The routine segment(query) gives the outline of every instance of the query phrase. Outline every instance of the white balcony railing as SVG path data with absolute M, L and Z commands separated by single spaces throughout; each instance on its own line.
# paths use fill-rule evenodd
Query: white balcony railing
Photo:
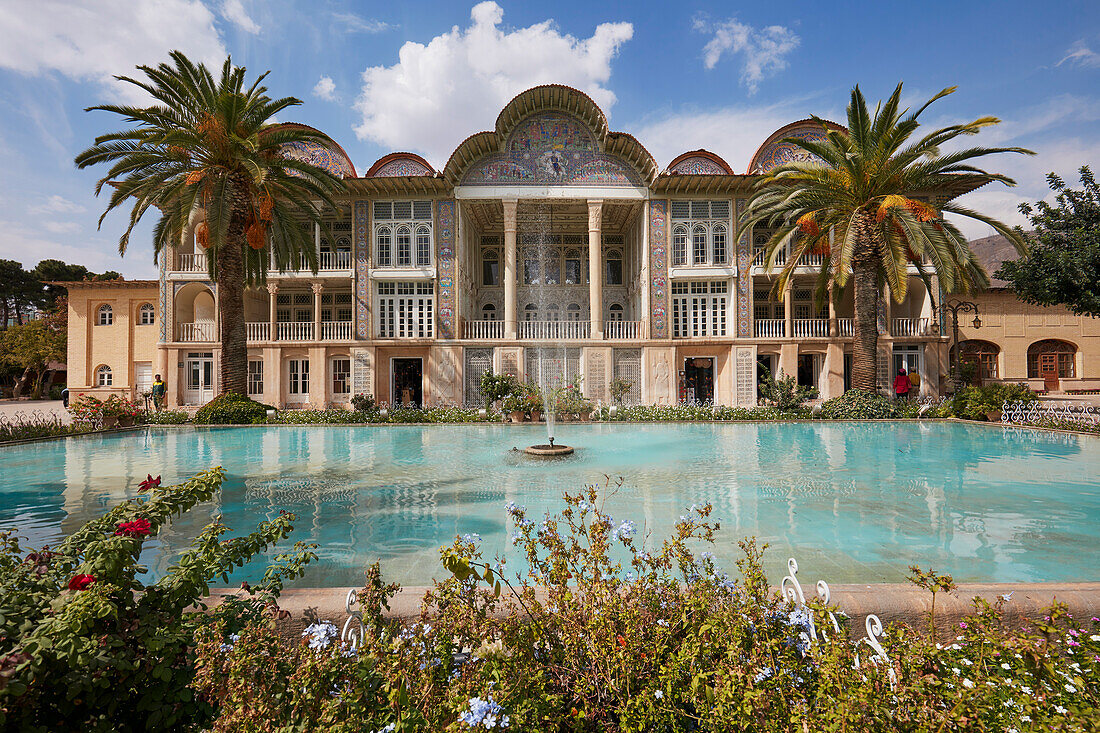
M 785 323 L 784 319 L 759 319 L 754 322 L 754 335 L 758 338 L 783 338 L 785 334 Z
M 892 324 L 892 329 L 891 334 L 896 337 L 915 336 L 923 336 L 930 335 L 931 331 L 931 318 L 894 318 Z
M 207 272 L 207 262 L 205 253 L 186 254 L 182 253 L 178 255 L 178 271 L 183 272 L 196 272 L 203 273 Z
M 638 339 L 642 331 L 642 325 L 641 321 L 607 321 L 604 325 L 604 331 L 605 339 Z
M 471 339 L 500 339 L 504 337 L 504 322 L 499 320 L 475 320 L 464 322 L 464 338 Z
M 206 342 L 211 342 L 215 341 L 216 333 L 215 324 L 212 320 L 207 322 L 183 323 L 178 324 L 178 341 L 187 343 Z
M 270 335 L 271 331 L 269 322 L 251 322 L 246 324 L 246 335 L 247 341 L 266 341 L 270 340 Z
M 821 338 L 828 337 L 828 319 L 822 318 L 814 319 L 793 319 L 792 324 L 793 337 L 797 338 Z
M 825 261 L 825 254 L 806 253 L 799 261 L 799 266 L 818 267 Z M 752 265 L 755 267 L 763 267 L 766 261 L 765 250 L 755 250 Z M 789 254 L 787 250 L 782 249 L 777 252 L 775 263 L 776 266 L 782 266 L 786 264 Z
M 837 318 L 838 326 L 838 335 L 841 337 L 852 337 L 854 333 L 853 318 Z
M 519 337 L 525 339 L 549 339 L 553 340 L 576 339 L 589 339 L 590 327 L 590 322 L 586 321 L 525 321 L 519 323 Z
M 314 340 L 314 331 L 312 322 L 285 322 L 281 323 L 277 323 L 277 336 L 279 341 L 310 341 Z
M 351 251 L 319 251 L 319 270 L 323 271 L 342 270 L 351 270 Z M 308 270 L 308 266 L 303 268 Z
M 353 322 L 347 321 L 342 321 L 338 322 L 321 322 L 321 338 L 325 341 L 333 341 L 352 340 Z

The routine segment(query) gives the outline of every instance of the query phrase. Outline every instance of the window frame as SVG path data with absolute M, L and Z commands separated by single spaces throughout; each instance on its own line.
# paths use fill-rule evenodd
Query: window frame
M 331 357 L 329 361 L 331 385 L 333 395 L 350 395 L 352 391 L 352 373 L 351 360 L 349 356 L 337 355 Z M 346 371 L 339 371 L 337 367 L 339 362 L 342 366 L 346 364 Z M 342 381 L 338 376 L 342 375 Z
M 113 306 L 107 302 L 99 305 L 97 309 L 96 324 L 98 326 L 109 326 L 113 325 Z
M 109 365 L 104 364 L 97 367 L 95 372 L 96 376 L 96 387 L 113 387 L 113 371 Z
M 138 309 L 137 325 L 141 326 L 150 325 L 155 325 L 155 306 L 151 303 L 143 303 Z

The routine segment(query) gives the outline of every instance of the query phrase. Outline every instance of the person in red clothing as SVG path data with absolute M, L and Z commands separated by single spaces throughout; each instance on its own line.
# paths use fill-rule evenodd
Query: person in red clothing
M 911 387 L 911 382 L 904 367 L 898 369 L 898 373 L 894 381 L 894 391 L 897 399 L 902 400 L 908 398 Z

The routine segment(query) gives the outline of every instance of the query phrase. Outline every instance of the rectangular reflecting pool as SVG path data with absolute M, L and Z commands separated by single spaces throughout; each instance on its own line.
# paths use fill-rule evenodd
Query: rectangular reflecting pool
M 158 576 L 214 514 L 239 534 L 285 509 L 299 515 L 294 538 L 319 543 L 319 557 L 299 586 L 359 585 L 363 566 L 379 558 L 388 579 L 415 586 L 444 575 L 436 549 L 463 533 L 481 534 L 488 555 L 508 550 L 511 532 L 503 505 L 512 500 L 537 515 L 560 508 L 562 493 L 620 476 L 623 484 L 606 498 L 606 508 L 617 520 L 630 519 L 657 545 L 692 504 L 712 503 L 723 527 L 712 553 L 732 575 L 740 537 L 752 535 L 771 546 L 765 556 L 769 577 L 777 583 L 788 556 L 797 556 L 805 580 L 823 578 L 833 582 L 901 581 L 909 564 L 935 567 L 962 581 L 1079 581 L 1100 579 L 1096 537 L 1100 531 L 1100 438 L 948 422 L 893 423 L 559 424 L 557 440 L 577 447 L 575 456 L 558 460 L 531 459 L 510 449 L 545 442 L 545 427 L 499 425 L 199 428 L 73 438 L 0 448 L 0 528 L 15 527 L 33 548 L 55 541 L 122 499 L 138 495 L 138 483 L 149 472 L 173 484 L 211 466 L 222 465 L 229 476 L 217 501 L 201 506 L 150 542 L 142 561 Z M 240 570 L 232 579 L 259 578 L 262 561 Z M 509 550 L 510 569 L 518 569 L 518 554 Z

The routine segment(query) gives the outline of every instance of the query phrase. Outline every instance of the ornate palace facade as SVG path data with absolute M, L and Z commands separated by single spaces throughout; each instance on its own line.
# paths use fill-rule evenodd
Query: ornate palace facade
M 631 381 L 631 401 L 667 404 L 690 398 L 739 405 L 756 404 L 758 375 L 763 368 L 792 374 L 830 397 L 844 391 L 850 364 L 852 305 L 850 292 L 817 308 L 813 298 L 818 255 L 802 262 L 784 298 L 771 294 L 773 275 L 762 255 L 770 232 L 742 230 L 737 223 L 757 174 L 800 154 L 782 138 L 822 136 L 816 124 L 806 120 L 785 126 L 766 139 L 741 174 L 715 154 L 700 149 L 679 155 L 663 169 L 633 136 L 608 130 L 605 115 L 589 97 L 573 89 L 552 84 L 523 91 L 500 112 L 494 130 L 474 134 L 459 145 L 440 172 L 414 153 L 389 153 L 359 176 L 343 150 L 303 149 L 293 151 L 347 179 L 347 202 L 316 234 L 320 269 L 272 272 L 266 287 L 246 294 L 250 391 L 256 399 L 282 407 L 346 404 L 355 393 L 373 394 L 379 401 L 413 401 L 423 404 L 480 403 L 477 385 L 486 368 L 530 379 L 541 368 L 552 380 L 580 381 L 590 398 L 606 400 L 612 379 Z M 166 376 L 172 405 L 202 404 L 217 391 L 217 286 L 207 281 L 205 255 L 193 239 L 165 254 L 156 291 L 153 370 Z M 936 394 L 947 371 L 948 344 L 937 292 L 929 294 L 914 268 L 904 303 L 883 303 L 880 314 L 881 383 L 887 386 L 901 363 L 918 377 L 922 394 Z M 942 201 L 966 190 L 913 193 Z M 96 364 L 84 378 L 94 389 Z M 94 319 L 96 304 L 88 302 L 86 317 Z M 780 251 L 774 270 L 786 260 Z

